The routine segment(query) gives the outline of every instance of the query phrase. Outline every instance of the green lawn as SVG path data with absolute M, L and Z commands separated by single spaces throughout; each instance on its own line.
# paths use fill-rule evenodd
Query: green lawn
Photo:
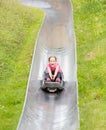
M 0 60 L 0 130 L 14 130 L 16 129 L 21 112 L 23 106 L 29 73 L 35 41 L 40 27 L 44 17 L 44 13 L 40 10 L 31 7 L 27 7 L 19 4 L 13 0 L 0 0 Z M 106 47 L 106 32 L 105 28 L 106 28 L 105 24 L 106 18 L 106 4 L 105 0 L 72 0 L 74 11 L 74 22 L 75 30 L 77 41 L 77 55 L 78 73 L 79 95 L 80 124 L 80 130 L 106 130 L 106 122 L 105 124 L 106 116 L 106 51 L 105 53 Z
M 106 38 L 105 38 L 101 40 L 98 40 L 98 42 L 94 43 L 87 45 L 89 44 L 83 45 L 85 44 L 80 45 L 79 44 L 77 48 L 78 62 L 78 72 L 79 90 L 79 100 L 80 116 L 81 130 L 105 130 L 106 128 L 105 119 L 106 121 L 106 93 L 106 54 L 105 52 L 106 48 L 105 44 L 106 42 Z
M 15 0 L 1 0 L 0 3 L 0 24 L 1 22 L 0 31 L 0 130 L 15 130 L 17 126 L 20 115 L 22 110 L 27 84 L 32 57 L 34 45 L 35 43 L 36 37 L 42 22 L 44 14 L 42 11 L 34 8 L 26 7 L 15 2 L 12 2 Z
M 77 56 L 78 74 L 79 100 L 80 120 L 80 130 L 105 130 L 106 128 L 106 122 L 105 124 L 106 118 L 106 21 L 106 1 L 104 0 L 71 0 L 73 1 L 74 13 L 74 23 L 77 41 Z

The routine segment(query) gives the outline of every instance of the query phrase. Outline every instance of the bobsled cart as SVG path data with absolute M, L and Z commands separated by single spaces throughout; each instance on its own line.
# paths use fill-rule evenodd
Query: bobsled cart
M 60 82 L 52 81 L 49 82 L 45 80 L 45 76 L 44 74 L 43 79 L 41 85 L 41 89 L 47 91 L 51 93 L 62 91 L 64 88 L 64 83 L 63 76 L 64 78 L 63 74 L 63 72 L 60 79 L 62 80 Z

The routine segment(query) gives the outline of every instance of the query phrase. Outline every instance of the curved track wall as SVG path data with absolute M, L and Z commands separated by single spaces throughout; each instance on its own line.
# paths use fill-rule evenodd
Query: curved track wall
M 21 2 L 24 4 L 32 6 L 38 6 L 44 10 L 46 14 L 46 15 L 41 28 L 39 34 L 34 51 L 31 69 L 29 78 L 28 83 L 25 102 L 23 111 L 18 125 L 17 130 L 76 130 L 78 127 L 78 113 L 77 100 L 78 96 L 77 91 L 78 91 L 77 87 L 76 58 L 76 43 L 74 29 L 73 21 L 72 6 L 69 0 L 40 0 L 42 1 L 36 0 L 22 0 Z M 42 75 L 44 70 L 47 63 L 47 60 L 50 55 L 56 55 L 58 59 L 59 64 L 60 64 L 64 74 L 64 79 L 66 82 L 65 87 L 65 91 L 59 94 L 49 94 L 45 93 L 40 90 L 40 80 L 42 79 Z

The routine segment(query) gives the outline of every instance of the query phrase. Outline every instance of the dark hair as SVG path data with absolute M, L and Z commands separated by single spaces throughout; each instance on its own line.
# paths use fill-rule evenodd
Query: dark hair
M 55 56 L 50 56 L 48 59 L 49 62 L 51 58 L 55 58 L 56 62 L 57 61 L 57 57 Z

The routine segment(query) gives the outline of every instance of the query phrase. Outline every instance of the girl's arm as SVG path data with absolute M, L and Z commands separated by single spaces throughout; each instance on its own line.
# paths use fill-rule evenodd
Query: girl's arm
M 52 79 L 52 75 L 50 67 L 47 67 L 48 72 L 51 79 Z
M 59 70 L 59 65 L 57 65 L 54 75 L 54 80 L 55 78 L 56 77 Z

